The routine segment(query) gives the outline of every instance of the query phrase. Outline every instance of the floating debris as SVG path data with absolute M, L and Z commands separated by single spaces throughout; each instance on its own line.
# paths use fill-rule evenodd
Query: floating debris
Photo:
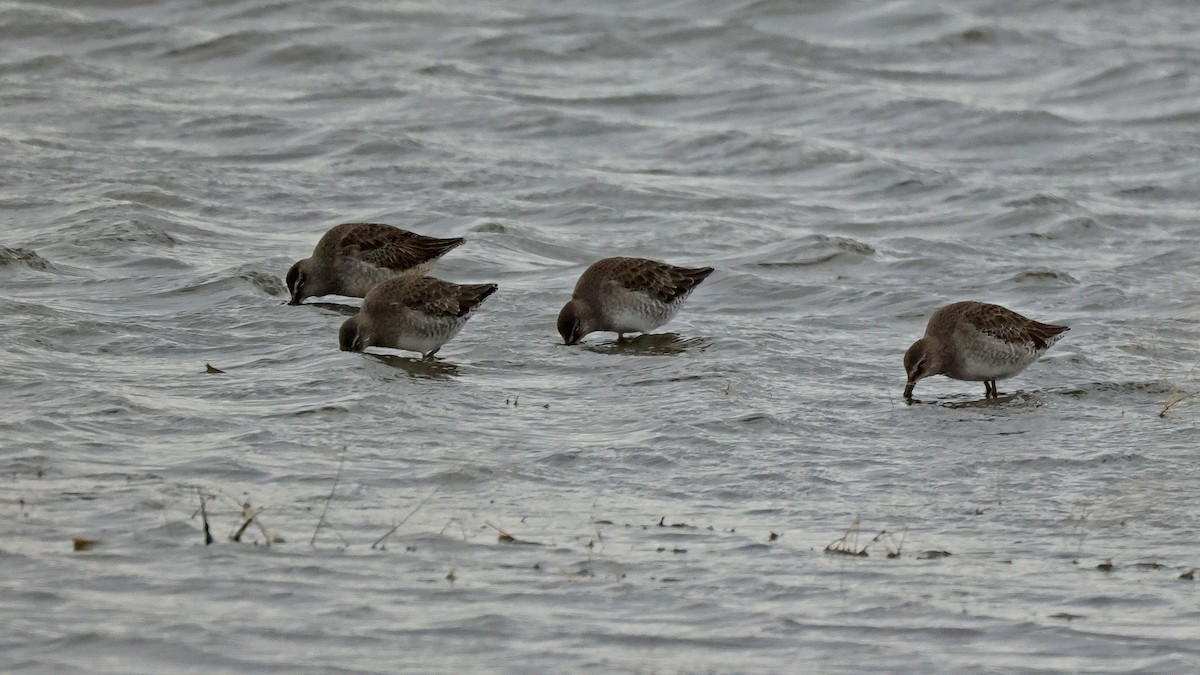
M 826 546 L 824 551 L 828 553 L 853 556 L 858 557 L 868 557 L 867 550 L 869 543 L 859 549 L 858 542 L 859 527 L 861 520 L 857 515 L 851 525 L 841 537 L 835 540 Z
M 952 552 L 941 550 L 929 550 L 918 554 L 917 559 L 935 559 L 948 557 L 952 555 Z
M 254 516 L 249 516 L 230 538 L 233 542 L 237 543 L 240 542 L 242 536 L 250 524 L 254 521 Z
M 1179 579 L 1190 580 L 1194 580 L 1195 574 L 1195 568 L 1191 568 L 1179 575 Z
M 204 536 L 205 538 L 205 546 L 211 545 L 214 541 L 213 537 L 211 535 L 209 524 L 206 511 L 206 495 L 197 487 L 197 492 L 200 499 L 200 505 L 199 512 L 202 519 Z
M 339 460 L 339 465 L 332 484 L 330 492 L 326 499 L 309 543 L 310 546 L 314 545 L 319 532 L 324 528 L 328 528 L 336 534 L 342 542 L 343 546 L 347 546 L 350 544 L 343 535 L 339 532 L 327 521 L 326 517 L 329 506 L 333 498 L 340 480 L 343 471 L 345 459 L 345 447 Z
M 206 363 L 206 373 L 211 374 L 222 374 L 226 372 L 220 369 L 213 366 L 209 363 Z
M 573 571 L 565 569 L 561 569 L 560 572 L 564 577 L 570 581 L 574 581 L 579 579 L 595 577 L 595 575 L 591 570 L 586 567 L 577 571 Z
M 403 525 L 435 495 L 446 484 L 444 479 L 402 520 L 394 525 L 371 545 L 371 549 L 380 549 L 384 547 L 386 540 L 396 532 Z M 458 519 L 452 519 L 447 523 L 446 528 L 451 523 Z M 466 533 L 464 528 L 463 533 L 464 541 L 466 538 Z M 445 532 L 445 526 L 442 531 Z M 461 528 L 461 520 L 459 524 Z
M 1102 571 L 1109 572 L 1113 570 L 1114 566 L 1111 559 L 1106 559 L 1096 566 L 1097 569 Z
M 11 248 L 0 245 L 0 268 L 12 264 L 21 264 L 36 270 L 46 270 L 52 267 L 51 263 L 31 249 L 19 248 Z
M 536 542 L 517 539 L 507 531 L 489 522 L 485 521 L 485 525 L 494 529 L 499 533 L 497 539 L 499 543 L 518 545 L 538 546 L 542 546 L 543 544 Z
M 1061 619 L 1069 622 L 1075 619 L 1079 619 L 1086 618 L 1085 615 L 1081 615 L 1073 614 L 1065 612 L 1061 612 L 1049 616 L 1049 618 L 1056 619 Z
M 86 551 L 91 549 L 99 543 L 99 540 L 76 536 L 72 538 L 73 548 L 74 551 Z
M 881 532 L 876 538 L 878 540 L 882 539 L 887 551 L 886 558 L 893 559 L 900 557 L 902 553 L 902 547 L 907 535 L 907 526 L 905 526 L 901 533 L 899 541 L 897 541 L 892 533 L 885 531 Z
M 1164 418 L 1174 405 L 1186 401 L 1197 396 L 1200 392 L 1189 392 L 1187 393 L 1177 393 L 1167 400 L 1158 414 L 1159 418 Z

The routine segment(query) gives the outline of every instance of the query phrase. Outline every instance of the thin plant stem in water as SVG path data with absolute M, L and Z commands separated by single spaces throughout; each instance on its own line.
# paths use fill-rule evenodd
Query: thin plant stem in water
M 240 508 L 242 517 L 246 519 L 243 525 L 229 538 L 235 542 L 240 542 L 240 538 L 250 523 L 254 524 L 264 538 L 265 545 L 269 546 L 276 541 L 277 537 L 269 532 L 265 525 L 261 523 L 259 517 L 268 507 L 264 506 L 252 511 L 248 500 L 240 501 L 232 495 L 218 487 L 215 494 L 225 498 Z
M 404 518 L 393 526 L 371 545 L 371 549 L 376 549 L 381 546 L 384 542 L 402 526 L 434 496 L 443 487 L 445 481 L 437 486 Z
M 345 456 L 343 452 L 334 481 L 319 518 L 318 523 L 310 540 L 310 545 L 314 544 L 317 536 L 323 526 L 327 525 L 326 518 L 326 514 L 339 482 L 343 471 Z M 348 545 L 347 540 L 334 528 L 335 533 L 341 539 L 344 545 Z
M 206 496 L 198 486 L 197 491 L 200 501 L 200 506 L 199 510 L 202 520 L 203 526 L 203 530 L 205 537 L 205 545 L 207 546 L 212 544 L 214 540 L 211 534 L 206 512 Z

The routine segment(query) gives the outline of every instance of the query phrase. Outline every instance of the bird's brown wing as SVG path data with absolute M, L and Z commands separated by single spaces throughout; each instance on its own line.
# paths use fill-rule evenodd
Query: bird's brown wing
M 965 316 L 967 322 L 982 333 L 1008 344 L 1023 345 L 1032 345 L 1039 350 L 1044 349 L 1055 342 L 1060 334 L 1070 329 L 1066 326 L 1047 324 L 1032 320 L 999 305 L 985 305 Z
M 629 291 L 644 293 L 663 303 L 670 304 L 691 292 L 694 288 L 713 272 L 712 267 L 692 268 L 679 267 L 646 259 L 630 258 L 610 258 L 598 264 L 609 263 L 601 269 L 612 282 Z
M 469 313 L 499 288 L 496 284 L 456 284 L 429 277 L 420 277 L 404 280 L 405 292 L 396 300 L 411 310 L 431 316 L 448 316 L 461 317 Z
M 388 225 L 375 223 L 348 223 L 331 230 L 329 235 L 333 235 L 332 247 L 337 255 L 351 256 L 369 264 L 399 271 L 416 267 L 435 259 L 465 242 L 463 238 L 437 238 L 421 235 Z

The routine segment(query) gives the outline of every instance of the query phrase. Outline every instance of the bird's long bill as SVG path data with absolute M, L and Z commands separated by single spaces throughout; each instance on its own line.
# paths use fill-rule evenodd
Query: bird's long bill
M 913 391 L 915 387 L 916 382 L 909 381 L 906 385 L 903 395 L 904 399 L 911 399 Z

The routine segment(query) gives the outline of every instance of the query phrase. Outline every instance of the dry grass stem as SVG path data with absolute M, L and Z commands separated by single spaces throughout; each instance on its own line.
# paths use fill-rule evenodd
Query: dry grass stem
M 230 536 L 231 542 L 240 543 L 241 537 L 245 531 L 254 520 L 253 515 L 245 520 L 241 526 Z M 268 539 L 267 546 L 271 545 Z
M 210 545 L 215 541 L 211 535 L 209 524 L 206 511 L 206 496 L 197 486 L 197 491 L 200 501 L 199 512 L 202 520 L 206 546 Z
M 1190 392 L 1192 393 L 1178 394 L 1166 401 L 1163 406 L 1158 415 L 1161 418 L 1165 417 L 1172 407 L 1181 402 L 1186 401 L 1197 396 L 1200 392 Z
M 505 530 L 487 521 L 484 524 L 494 529 L 499 533 L 498 540 L 503 543 L 514 543 L 518 540 Z
M 439 532 L 439 536 L 442 536 L 447 529 L 453 524 L 458 525 L 464 541 L 468 540 L 465 526 L 462 520 L 456 517 L 450 518 Z
M 603 553 L 605 544 L 603 535 L 599 529 L 598 525 L 594 519 L 590 519 L 590 523 L 596 535 L 595 541 L 599 543 L 599 551 Z M 589 555 L 594 547 L 592 541 L 589 541 L 588 547 L 589 551 Z
M 99 541 L 95 539 L 91 539 L 83 537 L 77 536 L 72 538 L 73 548 L 74 551 L 84 551 L 89 550 L 99 543 Z
M 896 558 L 901 556 L 902 552 L 902 546 L 907 534 L 907 527 L 904 527 L 900 535 L 900 539 L 897 541 L 892 533 L 884 531 L 880 533 L 880 537 L 886 536 L 884 543 L 887 553 L 887 558 Z
M 835 540 L 825 547 L 826 552 L 836 554 L 863 557 L 868 556 L 867 549 L 870 543 L 860 548 L 858 544 L 859 526 L 862 519 L 857 515 L 851 525 L 841 537 Z M 876 535 L 872 542 L 876 541 L 882 535 L 882 531 L 880 535 Z
M 437 486 L 406 516 L 398 523 L 397 523 L 372 544 L 370 548 L 375 549 L 379 547 L 393 534 L 402 526 L 434 496 L 441 489 L 445 481 Z M 465 528 L 464 530 L 464 541 L 465 539 Z
M 216 494 L 236 505 L 245 521 L 234 533 L 230 535 L 230 539 L 235 542 L 240 542 L 241 536 L 250 524 L 254 524 L 260 532 L 268 546 L 276 542 L 281 542 L 282 538 L 270 533 L 259 517 L 268 507 L 264 506 L 252 512 L 249 501 L 243 502 L 223 490 L 217 489 Z
M 310 541 L 310 545 L 314 544 L 317 536 L 322 528 L 327 525 L 326 516 L 329 505 L 334 495 L 342 474 L 344 466 L 345 454 L 343 452 L 335 478 L 329 494 L 324 505 L 316 527 Z M 344 545 L 348 545 L 346 539 L 338 532 L 334 530 L 335 534 L 341 539 Z

